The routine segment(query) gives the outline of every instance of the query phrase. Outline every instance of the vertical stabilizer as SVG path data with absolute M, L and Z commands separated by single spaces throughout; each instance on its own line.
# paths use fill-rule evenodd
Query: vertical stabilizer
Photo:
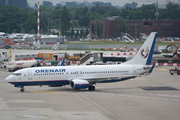
M 156 40 L 157 32 L 152 32 L 148 37 L 144 43 L 141 47 L 136 55 L 135 55 L 133 59 L 124 63 L 125 64 L 137 64 L 146 65 L 150 65 L 151 63 L 154 49 Z
M 63 59 L 62 58 L 60 66 L 65 66 L 65 60 Z

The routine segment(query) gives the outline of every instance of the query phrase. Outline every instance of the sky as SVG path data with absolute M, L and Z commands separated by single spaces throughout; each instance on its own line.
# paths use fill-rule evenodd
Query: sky
M 57 3 L 64 2 L 72 2 L 76 1 L 77 2 L 81 2 L 85 1 L 92 2 L 98 1 L 107 3 L 108 2 L 112 2 L 110 3 L 114 6 L 124 6 L 126 2 L 127 4 L 128 0 L 127 1 L 125 0 L 39 0 L 41 4 L 43 1 L 49 1 L 53 3 L 53 5 L 56 5 Z M 27 0 L 27 2 L 31 5 L 35 5 L 33 4 L 37 3 L 38 0 Z

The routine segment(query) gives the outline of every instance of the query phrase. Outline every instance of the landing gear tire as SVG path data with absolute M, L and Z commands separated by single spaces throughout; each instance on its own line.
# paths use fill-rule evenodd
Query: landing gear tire
M 88 87 L 89 91 L 94 91 L 95 90 L 95 86 L 90 86 Z
M 21 88 L 20 91 L 23 92 L 26 90 L 23 88 Z

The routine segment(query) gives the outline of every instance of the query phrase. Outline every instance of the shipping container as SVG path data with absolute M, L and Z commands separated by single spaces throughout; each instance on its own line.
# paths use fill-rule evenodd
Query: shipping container
M 56 53 L 38 53 L 38 58 L 42 58 L 44 60 L 54 60 L 53 57 L 54 54 L 58 54 Z

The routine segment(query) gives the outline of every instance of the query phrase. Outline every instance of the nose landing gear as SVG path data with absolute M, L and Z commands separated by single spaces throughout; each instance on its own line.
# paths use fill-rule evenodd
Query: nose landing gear
M 22 92 L 26 91 L 25 90 L 23 86 L 22 86 L 20 90 Z
M 13 86 L 16 87 L 21 88 L 20 91 L 23 92 L 25 91 L 24 86 L 16 85 Z

